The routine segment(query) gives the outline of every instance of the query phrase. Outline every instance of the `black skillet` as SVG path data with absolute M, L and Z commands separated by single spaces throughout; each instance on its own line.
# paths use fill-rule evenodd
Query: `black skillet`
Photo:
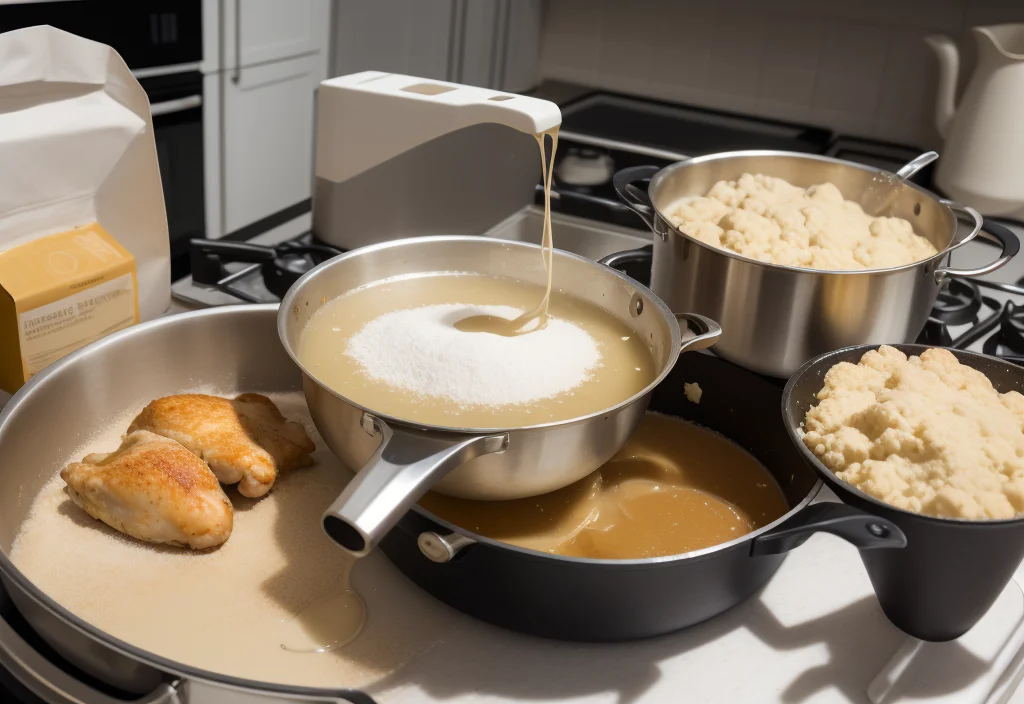
M 587 641 L 617 641 L 660 635 L 701 622 L 743 601 L 765 583 L 781 564 L 787 551 L 800 545 L 819 530 L 839 535 L 865 552 L 897 554 L 905 542 L 901 531 L 888 521 L 842 503 L 810 503 L 822 484 L 790 440 L 778 411 L 782 396 L 781 387 L 719 358 L 703 354 L 691 354 L 655 389 L 650 409 L 680 417 L 721 433 L 749 451 L 767 467 L 782 488 L 791 510 L 775 523 L 726 544 L 678 556 L 636 560 L 598 560 L 564 557 L 513 547 L 459 529 L 416 507 L 380 543 L 387 556 L 416 584 L 450 606 L 485 621 L 514 630 L 553 638 Z M 703 392 L 699 405 L 685 400 L 683 382 L 699 382 Z

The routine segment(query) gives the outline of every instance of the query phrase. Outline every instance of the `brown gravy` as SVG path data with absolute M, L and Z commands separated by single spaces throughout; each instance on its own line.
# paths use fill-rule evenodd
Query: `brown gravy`
M 476 502 L 430 493 L 419 502 L 421 506 L 442 519 L 486 537 L 517 546 L 560 555 L 601 559 L 636 559 L 681 554 L 730 541 L 780 518 L 789 508 L 774 478 L 757 460 L 726 438 L 687 422 L 668 416 L 648 412 L 633 436 L 615 456 L 591 475 L 561 490 L 537 497 L 503 502 Z

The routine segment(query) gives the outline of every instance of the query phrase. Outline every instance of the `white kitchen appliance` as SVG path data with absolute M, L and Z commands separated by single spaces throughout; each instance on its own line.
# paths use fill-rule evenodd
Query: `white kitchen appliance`
M 949 37 L 936 35 L 925 38 L 939 59 L 940 75 L 936 107 L 936 122 L 939 132 L 946 140 L 935 177 L 936 183 L 947 196 L 971 206 L 988 215 L 1008 215 L 1024 213 L 1024 131 L 1021 127 L 1021 114 L 1024 109 L 1024 24 L 1006 24 L 976 28 L 972 30 L 977 46 L 977 64 L 959 103 L 954 105 L 959 66 L 959 55 L 956 44 Z
M 319 241 L 344 249 L 411 236 L 434 234 L 480 234 L 530 201 L 541 170 L 539 151 L 534 135 L 561 125 L 559 106 L 545 100 L 481 88 L 376 71 L 366 71 L 323 81 L 318 89 L 313 216 L 313 233 Z

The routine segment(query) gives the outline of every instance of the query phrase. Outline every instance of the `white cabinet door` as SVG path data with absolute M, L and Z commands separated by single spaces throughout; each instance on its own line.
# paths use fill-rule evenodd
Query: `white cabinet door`
M 375 70 L 445 80 L 452 79 L 452 63 L 455 59 L 452 30 L 456 15 L 456 0 L 337 0 L 333 22 L 334 62 L 331 75 L 337 76 L 368 70 Z
M 322 77 L 320 56 L 313 54 L 295 59 L 242 68 L 238 82 L 223 79 L 222 138 L 224 173 L 223 205 L 224 231 L 229 233 L 311 197 L 314 110 L 314 92 Z
M 223 0 L 223 68 L 229 69 L 254 65 L 319 52 L 326 54 L 329 48 L 331 7 L 331 0 Z

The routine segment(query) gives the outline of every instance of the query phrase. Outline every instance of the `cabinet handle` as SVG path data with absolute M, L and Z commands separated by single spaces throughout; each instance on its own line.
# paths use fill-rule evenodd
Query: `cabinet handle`
M 177 113 L 192 109 L 202 105 L 202 96 L 198 94 L 182 98 L 155 103 L 151 104 L 150 108 L 152 117 Z
M 234 0 L 234 20 L 235 30 L 234 35 L 235 47 L 234 45 L 235 62 L 231 77 L 231 81 L 236 84 L 240 83 L 241 71 L 241 44 L 240 40 L 241 26 L 240 18 L 241 10 L 241 0 Z

